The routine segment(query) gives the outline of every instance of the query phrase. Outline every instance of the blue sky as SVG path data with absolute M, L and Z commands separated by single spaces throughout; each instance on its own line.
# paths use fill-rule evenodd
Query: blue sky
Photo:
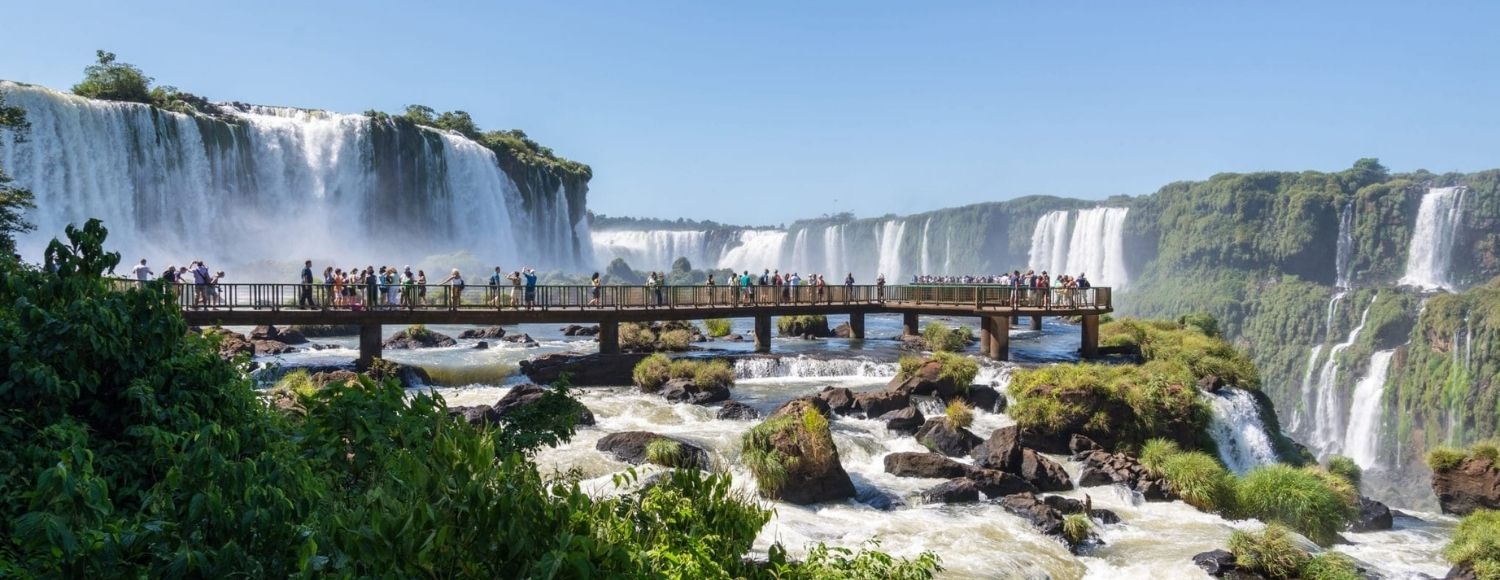
M 451 2 L 438 9 L 392 2 L 13 2 L 0 26 L 0 78 L 66 88 L 78 79 L 97 47 L 114 51 L 158 80 L 215 99 L 330 109 L 398 111 L 409 102 L 469 111 L 483 128 L 522 128 L 542 143 L 595 167 L 590 206 L 599 213 L 773 224 L 842 210 L 865 216 L 920 211 L 1037 193 L 1092 198 L 1151 193 L 1164 184 L 1228 171 L 1342 169 L 1359 157 L 1376 156 L 1394 170 L 1470 171 L 1500 166 L 1500 41 L 1494 36 L 1500 2 L 1092 2 Z

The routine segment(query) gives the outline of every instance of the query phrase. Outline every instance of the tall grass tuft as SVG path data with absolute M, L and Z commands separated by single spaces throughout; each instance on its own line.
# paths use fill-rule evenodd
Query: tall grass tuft
M 1080 545 L 1087 541 L 1093 526 L 1087 515 L 1082 513 L 1076 513 L 1064 516 L 1062 524 L 1062 530 L 1065 541 L 1071 546 L 1075 547 Z
M 731 333 L 732 325 L 730 319 L 719 318 L 717 319 L 707 319 L 703 321 L 708 336 L 716 338 L 727 336 Z
M 733 368 L 726 361 L 720 360 L 696 361 L 692 378 L 699 387 L 704 388 L 723 386 L 727 387 L 733 385 L 735 376 Z
M 1343 479 L 1357 490 L 1361 486 L 1362 470 L 1351 458 L 1340 455 L 1334 455 L 1329 458 L 1325 466 L 1327 471 Z
M 692 335 L 688 330 L 676 329 L 662 332 L 658 338 L 658 347 L 662 350 L 674 352 L 679 352 L 688 350 L 692 339 Z
M 1353 517 L 1352 509 L 1345 496 L 1329 486 L 1325 479 L 1315 472 L 1280 464 L 1257 467 L 1242 478 L 1237 487 L 1235 497 L 1236 516 L 1257 519 L 1270 523 L 1280 523 L 1301 533 L 1316 543 L 1325 546 L 1332 544 Z
M 972 426 L 974 419 L 973 409 L 964 401 L 956 398 L 949 402 L 945 409 L 945 415 L 947 423 L 950 428 L 955 430 Z
M 942 364 L 942 369 L 938 378 L 949 381 L 958 386 L 962 391 L 967 392 L 978 373 L 978 364 L 975 359 L 962 355 L 945 352 L 935 353 L 934 358 Z
M 632 373 L 633 382 L 645 393 L 653 393 L 657 391 L 671 378 L 670 373 L 672 362 L 669 358 L 661 354 L 654 354 L 645 358 L 634 367 Z
M 1297 578 L 1302 568 L 1310 559 L 1309 554 L 1299 546 L 1289 530 L 1281 525 L 1271 524 L 1259 532 L 1234 531 L 1230 537 L 1228 548 L 1236 557 L 1236 564 L 1242 569 L 1262 574 L 1273 579 L 1288 579 Z
M 618 338 L 621 348 L 628 351 L 649 351 L 655 348 L 656 336 L 648 326 L 635 323 L 624 323 L 620 325 Z
M 685 456 L 681 443 L 672 439 L 664 437 L 659 437 L 649 442 L 646 447 L 646 458 L 651 463 L 665 467 L 672 468 L 683 467 Z
M 969 332 L 964 332 L 968 328 L 962 327 L 964 331 L 951 328 L 937 321 L 929 322 L 923 329 L 922 335 L 929 348 L 936 352 L 959 352 L 968 347 L 968 337 L 973 335 Z
M 898 373 L 898 377 L 904 381 L 916 375 L 917 373 L 925 363 L 925 360 L 919 357 L 907 355 L 908 356 L 901 356 L 898 363 L 899 367 Z
M 776 437 L 790 435 L 797 425 L 797 418 L 786 416 L 766 421 L 752 428 L 743 435 L 741 441 L 742 461 L 756 478 L 759 492 L 773 498 L 785 483 L 791 469 L 797 464 L 797 457 L 786 455 L 776 448 L 773 442 Z
M 1364 580 L 1365 576 L 1361 574 L 1353 559 L 1346 555 L 1336 552 L 1326 551 L 1312 557 L 1298 570 L 1301 580 Z
M 1500 578 L 1500 511 L 1482 509 L 1474 512 L 1462 519 L 1448 544 L 1443 550 L 1443 557 L 1456 566 L 1467 566 L 1475 571 L 1476 575 L 1481 578 Z
M 1161 463 L 1160 472 L 1174 492 L 1185 502 L 1203 511 L 1212 512 L 1230 511 L 1235 502 L 1235 489 L 1234 480 L 1227 470 L 1215 458 L 1197 451 L 1179 453 L 1167 456 Z
M 1156 438 L 1146 441 L 1138 458 L 1142 465 L 1147 471 L 1156 476 L 1162 476 L 1162 467 L 1168 458 L 1182 452 L 1179 446 L 1173 441 L 1161 438 Z
M 1440 446 L 1429 451 L 1426 458 L 1427 465 L 1434 471 L 1443 471 L 1452 469 L 1458 466 L 1468 455 L 1462 450 L 1444 446 Z

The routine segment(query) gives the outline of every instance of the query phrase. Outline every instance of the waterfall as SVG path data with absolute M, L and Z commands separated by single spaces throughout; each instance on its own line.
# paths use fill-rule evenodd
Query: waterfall
M 902 220 L 890 220 L 885 222 L 878 236 L 878 273 L 884 274 L 888 281 L 902 281 L 906 280 L 902 259 L 900 253 L 902 241 L 905 235 L 906 223 Z
M 1069 211 L 1053 211 L 1043 215 L 1038 221 L 1032 234 L 1028 265 L 1030 269 L 1043 270 L 1054 273 L 1061 272 L 1066 268 L 1068 249 L 1068 231 Z
M 1453 246 L 1460 223 L 1465 188 L 1461 187 L 1431 188 L 1422 198 L 1412 238 L 1409 247 L 1405 273 L 1398 283 L 1426 290 L 1454 290 L 1454 285 L 1450 278 Z
M 1351 273 L 1347 270 L 1352 257 L 1353 243 L 1352 239 L 1353 219 L 1353 206 L 1352 202 L 1345 205 L 1340 214 L 1340 218 L 1335 260 L 1336 287 L 1347 290 L 1352 287 Z
M 758 357 L 737 359 L 734 364 L 736 379 L 795 378 L 859 377 L 883 378 L 895 376 L 899 372 L 898 364 L 889 362 L 880 362 L 865 358 L 847 358 L 823 359 L 804 356 L 789 357 Z
M 1287 430 L 1294 433 L 1300 433 L 1303 427 L 1304 417 L 1314 407 L 1314 379 L 1317 368 L 1317 362 L 1323 348 L 1323 344 L 1318 344 L 1311 349 L 1301 386 L 1302 404 L 1294 408 Z
M 809 247 L 808 232 L 808 228 L 803 228 L 797 232 L 793 242 L 790 267 L 792 271 L 803 270 L 812 270 L 811 248 Z
M 1377 351 L 1371 355 L 1367 374 L 1355 386 L 1350 407 L 1348 426 L 1344 439 L 1344 452 L 1362 468 L 1369 469 L 1378 463 L 1379 439 L 1382 416 L 1382 401 L 1386 379 L 1394 350 Z
M 1203 393 L 1212 410 L 1209 432 L 1216 444 L 1220 458 L 1228 469 L 1239 476 L 1257 466 L 1276 462 L 1278 458 L 1271 438 L 1260 416 L 1258 407 L 1254 398 L 1248 391 L 1233 387 L 1224 387 L 1213 393 Z
M 824 231 L 824 263 L 832 272 L 847 271 L 845 253 L 847 249 L 844 240 L 845 225 L 828 225 Z M 811 271 L 812 265 L 808 265 L 807 270 Z
M 201 258 L 244 281 L 252 264 L 268 264 L 290 279 L 295 270 L 281 272 L 277 263 L 396 264 L 466 252 L 482 264 L 527 262 L 546 267 L 578 267 L 589 253 L 586 224 L 570 223 L 572 211 L 565 192 L 548 190 L 529 202 L 492 151 L 455 133 L 374 120 L 364 116 L 284 108 L 218 105 L 228 121 L 166 112 L 143 105 L 86 99 L 38 87 L 0 81 L 9 104 L 23 109 L 31 126 L 23 141 L 0 139 L 0 166 L 36 195 L 37 208 L 26 216 L 38 229 L 18 239 L 20 251 L 33 256 L 66 225 L 97 216 L 111 229 L 110 245 L 130 262 L 147 256 L 157 268 Z
M 1373 297 L 1362 313 L 1358 324 L 1350 333 L 1344 342 L 1333 345 L 1329 350 L 1319 375 L 1315 389 L 1316 397 L 1314 407 L 1311 413 L 1313 418 L 1311 445 L 1323 456 L 1339 452 L 1344 436 L 1343 415 L 1344 411 L 1337 384 L 1339 367 L 1338 354 L 1354 344 L 1365 325 L 1370 308 L 1378 297 Z
M 923 274 L 932 274 L 931 267 L 931 259 L 929 251 L 929 234 L 931 222 L 930 216 L 924 223 L 920 241 L 920 272 Z M 952 274 L 949 272 L 943 272 L 942 274 Z
M 687 258 L 695 268 L 713 267 L 707 255 L 706 232 L 700 231 L 626 230 L 592 231 L 592 243 L 594 254 L 601 268 L 605 267 L 616 258 L 622 259 L 633 268 L 648 270 L 667 270 L 677 257 Z
M 1069 211 L 1054 211 L 1043 215 L 1034 227 L 1029 254 L 1029 268 L 1050 273 L 1054 276 L 1061 274 L 1077 275 L 1090 274 L 1089 281 L 1096 286 L 1125 287 L 1128 283 L 1128 275 L 1125 268 L 1123 243 L 1124 221 L 1128 214 L 1129 208 L 1099 207 L 1077 211 L 1070 231 L 1069 226 Z
M 721 268 L 728 268 L 738 272 L 748 271 L 757 275 L 766 269 L 778 268 L 782 258 L 782 249 L 787 237 L 787 232 L 779 230 L 747 230 L 740 232 L 738 244 L 725 249 L 717 264 Z

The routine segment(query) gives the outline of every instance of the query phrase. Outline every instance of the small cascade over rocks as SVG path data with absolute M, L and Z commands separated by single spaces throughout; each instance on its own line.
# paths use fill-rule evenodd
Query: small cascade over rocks
M 1277 462 L 1278 458 L 1273 440 L 1262 419 L 1254 396 L 1248 391 L 1233 387 L 1225 387 L 1212 392 L 1205 392 L 1200 395 L 1207 399 L 1212 410 L 1209 433 L 1217 445 L 1219 456 L 1229 470 L 1241 476 L 1256 466 Z
M 1338 355 L 1356 342 L 1365 325 L 1370 309 L 1378 298 L 1378 293 L 1363 310 L 1358 325 L 1354 328 L 1343 342 L 1334 345 L 1328 349 L 1325 361 L 1318 375 L 1317 381 L 1312 390 L 1314 394 L 1311 416 L 1314 422 L 1308 427 L 1311 431 L 1310 444 L 1321 458 L 1340 452 L 1344 438 L 1345 422 L 1344 423 L 1345 407 L 1337 385 L 1339 370 Z
M 1030 268 L 1056 275 L 1062 272 L 1071 275 L 1087 274 L 1091 283 L 1097 286 L 1110 286 L 1122 288 L 1128 285 L 1129 279 L 1124 262 L 1124 223 L 1130 208 L 1098 207 L 1084 210 L 1048 212 L 1041 217 L 1034 228 L 1029 255 Z M 1069 229 L 1070 216 L 1075 214 L 1076 218 Z
M 899 364 L 891 362 L 881 362 L 866 358 L 819 358 L 802 355 L 785 357 L 767 356 L 747 357 L 736 359 L 734 364 L 736 380 L 775 378 L 803 378 L 858 377 L 883 378 L 895 376 L 899 370 Z
M 463 135 L 391 120 L 313 110 L 221 104 L 219 117 L 176 114 L 140 104 L 87 99 L 39 87 L 0 81 L 9 105 L 22 108 L 31 126 L 24 140 L 0 139 L 0 167 L 35 194 L 37 208 L 27 216 L 38 228 L 18 239 L 20 252 L 39 256 L 44 245 L 66 225 L 97 216 L 111 229 L 110 245 L 130 259 L 149 256 L 156 268 L 200 258 L 246 275 L 259 264 L 247 260 L 352 264 L 383 263 L 393 259 L 419 264 L 431 257 L 452 266 L 454 252 L 461 247 L 480 263 L 513 263 L 522 256 L 539 267 L 572 268 L 593 263 L 583 205 L 586 184 L 563 185 L 528 173 Z
M 1421 201 L 1413 234 L 1409 247 L 1405 272 L 1398 283 L 1424 290 L 1455 290 L 1455 285 L 1451 278 L 1452 252 L 1461 221 L 1465 188 L 1461 187 L 1430 188 Z
M 1364 469 L 1375 467 L 1378 463 L 1380 429 L 1383 417 L 1382 403 L 1385 384 L 1394 350 L 1385 350 L 1373 353 L 1370 358 L 1367 374 L 1357 383 L 1353 393 L 1349 413 L 1349 418 L 1343 446 L 1344 453 Z

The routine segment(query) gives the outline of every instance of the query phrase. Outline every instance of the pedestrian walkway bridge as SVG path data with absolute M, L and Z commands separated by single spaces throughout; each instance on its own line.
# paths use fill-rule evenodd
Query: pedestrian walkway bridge
M 360 329 L 360 366 L 380 356 L 384 325 L 439 324 L 488 326 L 530 323 L 563 324 L 599 324 L 600 353 L 619 353 L 619 323 L 745 317 L 754 318 L 756 352 L 770 352 L 773 316 L 848 314 L 852 338 L 863 339 L 867 314 L 902 314 L 904 334 L 918 334 L 920 315 L 979 317 L 981 353 L 998 361 L 1009 358 L 1009 329 L 1026 317 L 1033 329 L 1040 330 L 1042 317 L 1068 317 L 1080 320 L 1080 352 L 1085 358 L 1097 355 L 1099 315 L 1112 312 L 1111 288 L 1063 289 L 1033 289 L 991 285 L 831 286 L 826 288 L 761 286 L 601 286 L 596 289 L 588 286 L 537 286 L 529 294 L 525 288 L 506 286 L 349 287 L 342 292 L 322 284 L 253 284 L 177 285 L 174 290 L 187 322 L 195 326 L 228 325 L 357 325 Z

